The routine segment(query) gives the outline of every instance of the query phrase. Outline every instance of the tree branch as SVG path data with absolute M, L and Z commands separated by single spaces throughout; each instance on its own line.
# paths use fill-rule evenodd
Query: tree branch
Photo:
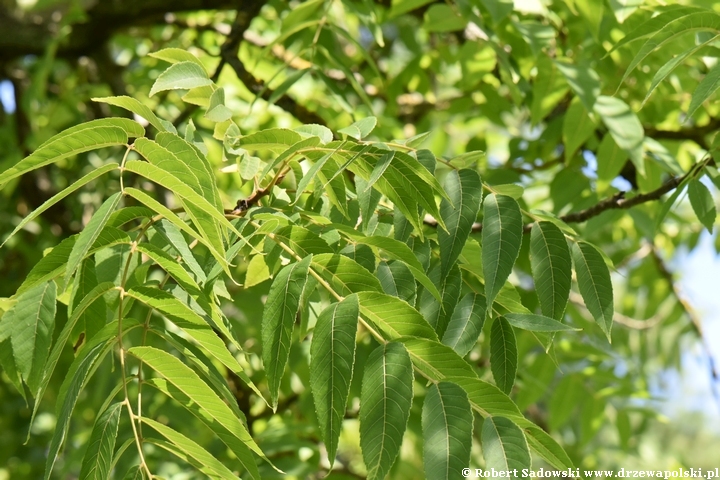
M 143 0 L 106 0 L 97 2 L 86 13 L 86 21 L 72 25 L 72 30 L 59 46 L 57 56 L 64 57 L 90 55 L 105 43 L 116 31 L 132 26 L 165 23 L 165 14 L 215 9 L 224 10 L 242 7 L 243 12 L 259 11 L 267 0 L 246 0 L 242 2 L 235 0 Z M 0 59 L 14 59 L 29 55 L 42 55 L 48 42 L 56 36 L 59 25 L 54 9 L 46 12 L 29 14 L 21 12 L 12 12 L 6 7 L 0 7 L 0 46 Z

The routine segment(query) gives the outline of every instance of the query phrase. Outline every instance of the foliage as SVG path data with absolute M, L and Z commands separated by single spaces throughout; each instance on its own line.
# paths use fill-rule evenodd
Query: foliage
M 640 402 L 654 373 L 679 362 L 678 336 L 702 330 L 675 285 L 663 259 L 681 246 L 694 246 L 702 228 L 712 231 L 717 212 L 710 187 L 719 180 L 710 136 L 719 124 L 712 99 L 720 83 L 716 61 L 720 15 L 700 6 L 633 5 L 617 2 L 394 1 L 391 5 L 361 1 L 313 0 L 297 4 L 250 2 L 248 11 L 170 16 L 167 26 L 113 39 L 114 63 L 128 62 L 126 93 L 95 85 L 76 95 L 61 58 L 83 30 L 63 29 L 36 61 L 32 90 L 2 135 L 31 120 L 29 133 L 3 152 L 0 194 L 18 205 L 3 247 L 33 264 L 0 301 L 0 342 L 3 396 L 11 384 L 31 407 L 32 434 L 55 404 L 43 478 L 168 478 L 183 470 L 212 478 L 332 477 L 407 478 L 422 469 L 428 478 L 458 478 L 463 467 L 565 469 L 595 466 L 610 428 L 626 450 L 657 413 Z M 81 121 L 66 105 L 91 98 L 99 111 L 127 115 Z M 53 194 L 29 208 L 28 188 L 51 175 Z M 51 99 L 43 92 L 50 82 L 60 82 L 63 94 Z M 58 230 L 65 237 L 43 252 Z M 62 21 L 83 23 L 68 12 Z M 6 271 L 18 260 L 2 259 Z

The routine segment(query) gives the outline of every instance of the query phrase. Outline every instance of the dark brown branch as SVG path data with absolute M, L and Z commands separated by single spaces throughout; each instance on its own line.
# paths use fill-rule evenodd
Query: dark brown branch
M 124 0 L 122 1 L 100 1 L 87 11 L 87 20 L 82 23 L 74 24 L 71 32 L 62 42 L 58 50 L 58 56 L 67 57 L 89 55 L 104 44 L 116 31 L 132 26 L 151 25 L 165 22 L 165 15 L 169 13 L 178 13 L 213 9 L 224 10 L 240 8 L 245 12 L 258 11 L 265 4 L 267 0 L 248 0 L 241 2 L 237 0 L 159 0 Z M 0 46 L 0 59 L 13 59 L 28 55 L 42 55 L 48 42 L 55 36 L 60 24 L 53 19 L 54 10 L 33 15 L 13 12 L 7 7 L 0 7 Z

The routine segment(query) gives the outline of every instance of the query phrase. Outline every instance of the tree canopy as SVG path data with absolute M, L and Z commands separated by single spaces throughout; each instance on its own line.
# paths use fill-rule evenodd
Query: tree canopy
M 355 478 L 461 478 L 462 469 L 554 469 L 583 478 L 578 469 L 626 467 L 657 424 L 650 385 L 660 372 L 679 367 L 685 338 L 698 339 L 710 359 L 708 377 L 718 378 L 700 319 L 680 290 L 669 261 L 677 251 L 695 248 L 703 230 L 713 232 L 716 216 L 718 103 L 720 16 L 713 2 L 698 0 L 669 5 L 651 0 L 477 0 L 141 1 L 11 0 L 0 4 L 0 273 L 0 466 L 0 478 Z

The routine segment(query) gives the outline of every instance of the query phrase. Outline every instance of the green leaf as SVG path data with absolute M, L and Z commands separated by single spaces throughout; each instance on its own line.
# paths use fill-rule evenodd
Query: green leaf
M 419 8 L 431 2 L 433 0 L 392 0 L 392 7 L 389 14 L 390 17 L 394 17 L 411 11 Z
M 627 78 L 634 69 L 648 56 L 653 52 L 667 43 L 682 35 L 699 31 L 712 31 L 716 33 L 720 28 L 720 15 L 708 10 L 703 9 L 699 11 L 689 13 L 686 15 L 681 15 L 674 19 L 666 19 L 666 23 L 658 31 L 654 32 L 631 61 L 620 83 L 624 83 Z
M 687 117 L 689 119 L 702 104 L 706 100 L 720 87 L 720 66 L 715 65 L 705 76 L 694 91 L 693 93 L 691 102 L 688 108 Z
M 583 242 L 573 243 L 572 250 L 572 256 L 580 292 L 588 309 L 610 342 L 610 335 L 614 313 L 612 285 L 608 268 L 601 254 L 590 244 Z
M 437 264 L 431 269 L 429 276 L 438 287 L 442 296 L 442 300 L 440 303 L 432 297 L 426 289 L 422 291 L 418 305 L 418 310 L 435 330 L 440 338 L 444 334 L 451 315 L 460 297 L 462 286 L 462 274 L 458 266 L 455 262 L 443 278 L 440 271 L 441 266 Z
M 233 114 L 229 108 L 225 106 L 225 95 L 224 90 L 222 87 L 215 90 L 210 97 L 207 110 L 204 116 L 211 121 L 219 123 L 224 122 L 232 118 Z
M 166 219 L 162 219 L 154 223 L 153 228 L 162 235 L 182 259 L 185 264 L 201 283 L 205 282 L 207 277 L 204 271 L 191 251 L 185 238 L 175 224 Z
M 61 242 L 39 261 L 30 272 L 16 293 L 18 295 L 47 281 L 52 280 L 62 275 L 65 271 L 68 259 L 77 240 L 78 234 L 71 237 L 67 238 Z M 94 244 L 88 253 L 89 256 L 100 250 L 120 244 L 130 244 L 130 236 L 121 230 L 112 227 L 106 226 L 101 232 Z
M 357 297 L 351 296 L 340 302 L 332 305 L 324 310 L 317 319 L 311 346 L 310 383 L 322 437 L 328 451 L 328 458 L 332 467 L 335 459 L 349 392 L 355 356 L 355 338 L 357 329 L 359 310 Z
M 196 294 L 200 294 L 200 287 L 185 269 L 179 264 L 177 260 L 160 248 L 150 243 L 141 243 L 137 245 L 136 250 L 146 255 L 162 268 L 180 285 L 189 292 Z
M 540 428 L 534 425 L 529 426 L 525 426 L 525 437 L 530 447 L 536 452 L 546 461 L 555 468 L 559 470 L 570 469 L 575 469 L 575 465 L 563 449 L 550 435 Z
M 427 391 L 422 410 L 423 456 L 426 478 L 447 480 L 461 478 L 463 469 L 470 464 L 470 452 L 472 443 L 473 421 L 473 416 L 470 404 L 465 391 L 459 386 L 453 383 L 441 382 L 436 385 L 432 385 Z
M 272 405 L 277 405 L 280 383 L 288 359 L 292 330 L 299 307 L 301 295 L 307 280 L 308 269 L 313 256 L 308 255 L 301 261 L 285 266 L 276 276 L 270 288 L 263 312 L 262 323 L 262 357 L 270 392 Z
M 350 238 L 358 244 L 371 246 L 380 249 L 393 259 L 401 261 L 405 263 L 413 274 L 416 280 L 432 294 L 435 299 L 441 302 L 442 298 L 435 285 L 425 273 L 423 267 L 411 249 L 405 244 L 389 237 L 375 236 L 366 237 L 354 236 Z
M 361 140 L 369 135 L 373 130 L 377 124 L 377 117 L 369 116 L 358 121 L 345 128 L 338 130 L 339 133 L 345 134 L 358 140 Z
M 58 202 L 79 189 L 88 183 L 110 171 L 118 169 L 119 165 L 116 163 L 110 163 L 99 168 L 87 174 L 46 201 L 31 213 L 25 217 L 5 239 L 0 246 L 0 248 L 13 236 L 26 225 L 32 221 Z
M 412 336 L 434 340 L 438 340 L 434 330 L 416 309 L 405 302 L 396 297 L 382 293 L 365 291 L 356 293 L 360 307 L 361 315 L 370 321 L 383 335 L 387 340 L 393 340 L 405 336 Z
M 531 460 L 526 439 L 522 430 L 509 419 L 501 416 L 494 416 L 484 420 L 481 434 L 483 453 L 487 469 L 492 469 L 504 471 L 516 469 L 520 471 L 531 468 Z
M 72 315 L 74 309 L 98 284 L 96 272 L 96 263 L 94 257 L 88 257 L 83 262 L 77 273 L 73 284 L 71 301 L 68 305 L 68 315 Z M 107 324 L 107 305 L 103 298 L 100 300 L 93 302 L 77 320 L 81 330 L 84 331 L 87 339 L 91 338 Z
M 516 338 L 512 327 L 505 318 L 501 316 L 496 318 L 492 324 L 490 342 L 490 360 L 491 368 L 494 380 L 500 390 L 507 394 L 511 392 L 514 384 L 517 371 L 518 357 Z
M 306 68 L 304 69 L 298 70 L 287 76 L 287 78 L 276 88 L 272 92 L 267 100 L 267 103 L 272 105 L 273 104 L 284 95 L 285 95 L 290 88 L 302 78 L 306 74 L 312 70 L 311 68 Z M 332 140 L 332 134 L 331 137 Z
M 296 155 L 303 150 L 311 148 L 319 145 L 321 140 L 319 136 L 311 136 L 301 140 L 286 149 L 272 161 L 268 163 L 258 178 L 262 179 L 269 174 L 271 170 L 279 165 L 289 162 Z
M 714 200 L 709 190 L 701 181 L 694 179 L 689 182 L 688 189 L 688 194 L 691 205 L 698 219 L 708 230 L 712 234 L 716 216 L 716 209 Z
M 592 111 L 601 90 L 601 84 L 599 76 L 593 69 L 560 61 L 555 61 L 554 64 L 562 74 L 587 111 Z
M 304 139 L 301 134 L 292 130 L 280 128 L 274 128 L 243 136 L 233 140 L 233 146 L 242 148 L 246 150 L 269 150 L 275 153 L 280 153 Z
M 91 290 L 73 310 L 72 314 L 61 330 L 50 352 L 42 372 L 42 379 L 37 390 L 36 399 L 31 419 L 31 424 L 38 410 L 42 399 L 62 353 L 66 346 L 74 328 L 83 313 L 96 301 L 102 298 L 103 295 L 111 290 L 116 288 L 114 284 L 110 282 L 103 282 Z M 107 325 L 97 334 L 90 341 L 94 342 L 96 338 L 102 338 L 102 333 L 113 326 L 117 329 L 117 321 Z M 125 331 L 128 331 L 128 325 L 125 325 Z
M 624 165 L 628 157 L 627 153 L 618 146 L 611 134 L 606 134 L 601 142 L 597 152 L 597 162 L 598 166 L 597 170 L 598 180 L 609 182 L 618 176 Z
M 644 130 L 638 118 L 626 103 L 618 98 L 606 96 L 599 96 L 595 105 L 594 110 L 600 117 L 619 147 L 626 151 L 641 175 L 644 175 L 644 162 L 642 154 L 642 148 L 644 136 Z
M 182 62 L 193 62 L 204 69 L 202 62 L 195 56 L 186 50 L 178 48 L 166 48 L 155 52 L 148 53 L 148 56 L 163 60 L 169 63 L 174 64 Z
M 539 55 L 537 63 L 537 73 L 533 87 L 533 100 L 530 109 L 530 120 L 533 125 L 537 125 L 565 96 L 568 90 L 568 85 L 563 75 L 550 58 L 546 55 Z
M 173 429 L 146 417 L 142 417 L 141 421 L 150 427 L 168 440 L 170 444 L 153 440 L 153 443 L 173 453 L 181 459 L 186 461 L 213 480 L 223 479 L 236 480 L 238 477 L 231 472 L 226 466 L 201 446 L 197 443 Z
M 565 236 L 559 228 L 550 222 L 536 222 L 531 229 L 530 256 L 533 279 L 543 315 L 558 320 L 562 319 L 568 300 L 571 284 L 571 257 Z
M 685 60 L 707 45 L 710 44 L 720 37 L 716 34 L 706 41 L 690 48 L 677 55 L 658 69 L 646 94 L 642 105 L 644 106 L 647 101 L 654 91 L 659 85 L 668 76 L 680 65 L 685 62 Z M 691 109 L 688 113 L 687 118 L 692 117 Z M 694 93 L 693 98 L 697 91 L 697 89 Z
M 143 118 L 152 125 L 160 132 L 165 132 L 167 129 L 151 109 L 133 97 L 125 96 L 113 96 L 111 97 L 101 97 L 91 98 L 92 101 L 104 103 L 119 107 L 129 111 Z
M 181 391 L 194 402 L 208 421 L 220 424 L 233 436 L 242 442 L 253 451 L 265 459 L 263 453 L 252 438 L 246 427 L 242 422 L 212 389 L 190 368 L 181 361 L 168 353 L 153 347 L 137 346 L 129 349 L 128 353 L 141 360 Z
M 30 155 L 0 174 L 0 190 L 9 181 L 35 169 L 81 153 L 105 147 L 128 144 L 128 137 L 141 137 L 145 132 L 141 125 L 131 120 L 115 118 L 90 121 L 68 129 L 56 135 L 40 146 Z
M 501 415 L 515 419 L 523 420 L 528 424 L 532 425 L 530 421 L 525 420 L 517 406 L 508 396 L 491 383 L 481 380 L 475 376 L 450 377 L 446 380 L 459 384 L 468 393 L 468 397 L 474 409 L 484 417 L 495 415 Z
M 47 456 L 44 480 L 49 479 L 58 456 L 61 446 L 67 435 L 72 414 L 80 393 L 86 384 L 99 359 L 107 353 L 107 342 L 94 344 L 91 348 L 89 343 L 84 349 L 84 354 L 76 358 L 66 376 L 61 389 L 56 408 L 56 414 L 57 422 Z
M 195 62 L 191 61 L 182 61 L 172 65 L 157 77 L 150 91 L 149 96 L 152 96 L 159 92 L 170 90 L 181 89 L 187 90 L 198 87 L 212 85 L 213 81 L 208 78 L 208 74 L 202 66 Z
M 404 346 L 399 343 L 392 342 L 376 348 L 370 355 L 365 366 L 360 399 L 360 444 L 369 480 L 384 479 L 398 456 L 409 416 L 413 393 L 413 374 L 411 360 Z
M 609 53 L 623 46 L 640 39 L 646 38 L 664 27 L 671 22 L 688 15 L 691 13 L 703 12 L 707 12 L 707 9 L 691 6 L 669 5 L 667 10 L 661 12 L 647 20 L 628 34 L 615 44 Z
M 228 350 L 225 344 L 212 328 L 212 320 L 203 318 L 191 308 L 169 293 L 157 288 L 138 286 L 127 291 L 126 296 L 137 300 L 161 313 L 187 334 L 191 338 L 201 346 L 213 357 L 224 365 L 231 371 L 237 374 L 243 370 L 235 358 Z
M 455 308 L 450 319 L 448 326 L 441 342 L 453 348 L 460 356 L 465 356 L 475 345 L 481 333 L 485 320 L 486 312 L 487 308 L 484 295 L 469 293 L 460 300 Z
M 93 245 L 96 241 L 107 222 L 119 203 L 122 196 L 119 191 L 108 198 L 93 215 L 88 223 L 78 237 L 68 257 L 64 283 L 61 290 L 64 291 L 69 283 L 72 276 L 85 258 Z
M 565 157 L 566 161 L 572 158 L 579 147 L 583 145 L 588 138 L 592 135 L 596 127 L 592 120 L 588 115 L 587 111 L 583 105 L 576 97 L 571 103 L 565 115 L 563 123 L 563 128 L 562 137 L 564 145 Z
M 206 240 L 224 260 L 224 255 L 220 252 L 224 252 L 223 237 L 224 229 L 228 229 L 241 236 L 225 217 L 220 209 L 195 191 L 183 181 L 172 174 L 152 164 L 135 160 L 127 162 L 125 169 L 138 174 L 172 191 L 183 204 L 186 212 L 191 218 Z M 130 189 L 125 189 L 126 193 Z
M 499 195 L 489 194 L 484 201 L 484 215 L 482 235 L 482 262 L 485 279 L 485 292 L 488 314 L 491 314 L 494 300 L 512 271 L 513 266 L 518 256 L 522 239 L 522 215 L 516 201 L 510 197 Z
M 98 416 L 92 431 L 84 457 L 79 477 L 80 480 L 104 480 L 108 478 L 110 473 L 110 463 L 112 458 L 117 436 L 120 415 L 123 403 L 118 402 L 108 408 Z
M 529 331 L 542 332 L 575 331 L 581 330 L 579 328 L 575 328 L 548 317 L 529 313 L 521 313 L 511 312 L 504 315 L 505 319 L 513 326 L 517 328 Z
M 235 435 L 224 425 L 209 417 L 205 411 L 180 389 L 170 382 L 163 378 L 154 377 L 145 380 L 148 384 L 179 403 L 211 429 L 229 448 L 248 472 L 251 478 L 256 479 L 260 478 L 257 466 L 252 453 L 249 447 Z M 244 416 L 237 408 L 233 408 L 233 414 L 242 419 L 244 425 Z M 233 398 L 232 402 L 237 404 L 237 400 Z M 202 465 L 194 465 L 198 467 Z
M 435 340 L 412 337 L 404 337 L 399 340 L 404 344 L 409 354 L 414 365 L 420 373 L 430 380 L 437 382 L 445 380 L 461 378 L 477 378 L 477 375 L 471 366 L 449 347 Z
M 364 187 L 364 191 L 370 189 L 383 174 L 390 164 L 393 159 L 395 155 L 395 151 L 390 151 L 382 156 L 375 165 L 371 175 Z
M 125 194 L 134 198 L 168 220 L 169 222 L 180 230 L 186 233 L 208 248 L 211 254 L 223 268 L 227 275 L 231 276 L 225 256 L 219 252 L 204 238 L 184 222 L 174 213 L 169 209 L 158 202 L 148 195 L 141 191 L 131 187 L 127 187 L 123 190 Z
M 348 296 L 354 293 L 364 291 L 371 291 L 380 292 L 384 290 L 376 276 L 375 276 L 354 260 L 344 255 L 324 253 L 313 256 L 311 266 L 317 272 L 328 282 L 335 292 L 342 296 Z
M 459 256 L 471 231 L 478 214 L 482 200 L 482 185 L 480 177 L 476 171 L 467 169 L 453 170 L 445 177 L 444 188 L 448 195 L 450 200 L 442 199 L 440 206 L 440 214 L 448 230 L 438 229 L 437 233 L 440 248 L 441 266 L 441 277 L 445 277 Z
M 429 32 L 448 32 L 462 30 L 466 27 L 467 21 L 462 16 L 458 15 L 454 9 L 448 5 L 442 4 L 434 4 L 425 12 L 424 23 L 424 29 Z
M 54 281 L 49 281 L 31 289 L 18 296 L 15 305 L 3 315 L 3 322 L 8 325 L 15 365 L 18 372 L 27 384 L 31 393 L 35 394 L 39 388 L 50 349 L 55 323 L 57 289 Z
M 411 271 L 405 263 L 396 261 L 387 262 L 383 261 L 378 264 L 376 275 L 382 286 L 382 290 L 389 295 L 395 296 L 411 304 L 414 304 L 417 292 L 417 287 L 415 279 Z

